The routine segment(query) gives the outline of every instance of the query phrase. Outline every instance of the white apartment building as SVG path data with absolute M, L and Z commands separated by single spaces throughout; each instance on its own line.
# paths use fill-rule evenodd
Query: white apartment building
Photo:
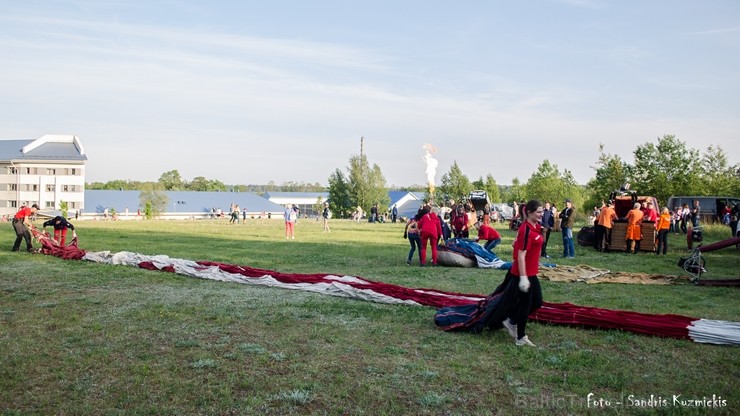
M 41 210 L 58 210 L 62 201 L 67 203 L 68 212 L 73 213 L 84 208 L 85 167 L 87 157 L 78 136 L 69 135 L 45 135 L 38 139 L 14 140 L 0 140 L 0 215 L 13 215 L 23 205 L 37 204 Z

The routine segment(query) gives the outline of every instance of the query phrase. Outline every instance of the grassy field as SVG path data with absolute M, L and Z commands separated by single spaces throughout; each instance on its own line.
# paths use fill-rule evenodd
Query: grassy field
M 0 253 L 0 415 L 228 414 L 428 415 L 653 414 L 738 414 L 740 410 L 740 361 L 737 347 L 718 346 L 612 331 L 534 324 L 527 331 L 538 348 L 518 348 L 504 331 L 490 331 L 477 335 L 441 332 L 433 326 L 433 308 L 385 305 L 302 292 L 200 280 L 165 273 L 9 252 L 14 235 L 9 224 L 0 229 L 7 248 Z M 404 263 L 408 248 L 401 224 L 372 224 L 333 220 L 331 233 L 322 233 L 320 222 L 299 220 L 296 241 L 285 241 L 282 221 L 255 220 L 232 227 L 225 221 L 79 222 L 80 247 L 89 251 L 130 251 L 188 259 L 218 261 L 288 272 L 347 274 L 412 287 L 429 287 L 447 291 L 487 294 L 503 279 L 504 271 L 470 269 L 409 267 Z M 651 313 L 672 313 L 704 318 L 740 321 L 738 289 L 702 287 L 691 285 L 653 286 L 543 282 L 544 300 Z M 617 271 L 681 274 L 675 261 L 686 252 L 684 236 L 671 235 L 669 256 L 604 253 L 576 246 L 576 260 L 552 259 L 561 264 L 585 264 Z M 740 251 L 733 248 L 707 253 L 707 278 L 740 277 Z M 718 399 L 719 409 L 674 405 L 674 394 L 682 399 Z M 504 241 L 497 251 L 503 259 L 510 258 L 513 232 L 502 230 Z M 728 228 L 706 227 L 705 243 L 728 237 Z M 550 237 L 550 254 L 563 252 L 559 233 Z

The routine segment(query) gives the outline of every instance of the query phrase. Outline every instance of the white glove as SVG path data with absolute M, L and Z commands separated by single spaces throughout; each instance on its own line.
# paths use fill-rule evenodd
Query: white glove
M 73 238 L 74 238 L 78 237 L 77 236 L 75 231 L 74 230 L 72 234 Z
M 528 291 L 530 287 L 530 282 L 527 276 L 521 276 L 520 279 L 519 283 L 519 287 L 520 291 L 524 292 L 528 292 Z

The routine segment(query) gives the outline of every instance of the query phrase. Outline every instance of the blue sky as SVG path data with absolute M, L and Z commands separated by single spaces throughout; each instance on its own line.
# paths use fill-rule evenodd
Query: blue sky
M 106 181 L 114 179 L 155 180 L 164 172 L 176 168 L 187 181 L 199 175 L 233 184 L 316 182 L 324 184 L 336 168 L 345 169 L 350 155 L 358 154 L 361 135 L 370 161 L 379 165 L 389 185 L 425 184 L 424 143 L 437 147 L 437 183 L 455 160 L 471 181 L 491 173 L 499 184 L 509 184 L 514 176 L 525 182 L 544 159 L 573 173 L 580 184 L 591 179 L 600 143 L 629 163 L 636 147 L 671 133 L 699 151 L 710 145 L 721 145 L 733 165 L 740 159 L 740 1 L 614 1 L 592 0 L 474 1 L 117 1 L 20 1 L 0 0 L 0 121 L 0 139 L 36 138 L 46 134 L 74 134 L 80 137 L 88 156 L 87 181 Z

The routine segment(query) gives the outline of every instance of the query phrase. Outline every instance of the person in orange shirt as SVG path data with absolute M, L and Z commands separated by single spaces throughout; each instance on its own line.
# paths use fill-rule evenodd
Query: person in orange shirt
M 600 251 L 608 252 L 611 241 L 611 234 L 613 223 L 613 221 L 617 219 L 617 216 L 611 201 L 607 201 L 606 205 L 602 208 L 598 217 L 595 232 L 595 247 L 597 251 L 602 252 Z M 606 244 L 604 246 L 604 239 L 606 240 Z
M 638 253 L 640 246 L 640 242 L 642 238 L 642 233 L 641 224 L 645 214 L 640 209 L 642 204 L 638 203 L 635 203 L 633 209 L 629 211 L 626 217 L 627 221 L 626 236 L 626 253 L 632 252 L 633 244 L 634 241 L 634 254 Z
M 658 220 L 656 228 L 658 232 L 657 240 L 658 240 L 656 255 L 660 255 L 661 249 L 662 247 L 662 253 L 666 256 L 667 246 L 667 237 L 670 230 L 671 214 L 668 208 L 664 207 L 660 216 Z

